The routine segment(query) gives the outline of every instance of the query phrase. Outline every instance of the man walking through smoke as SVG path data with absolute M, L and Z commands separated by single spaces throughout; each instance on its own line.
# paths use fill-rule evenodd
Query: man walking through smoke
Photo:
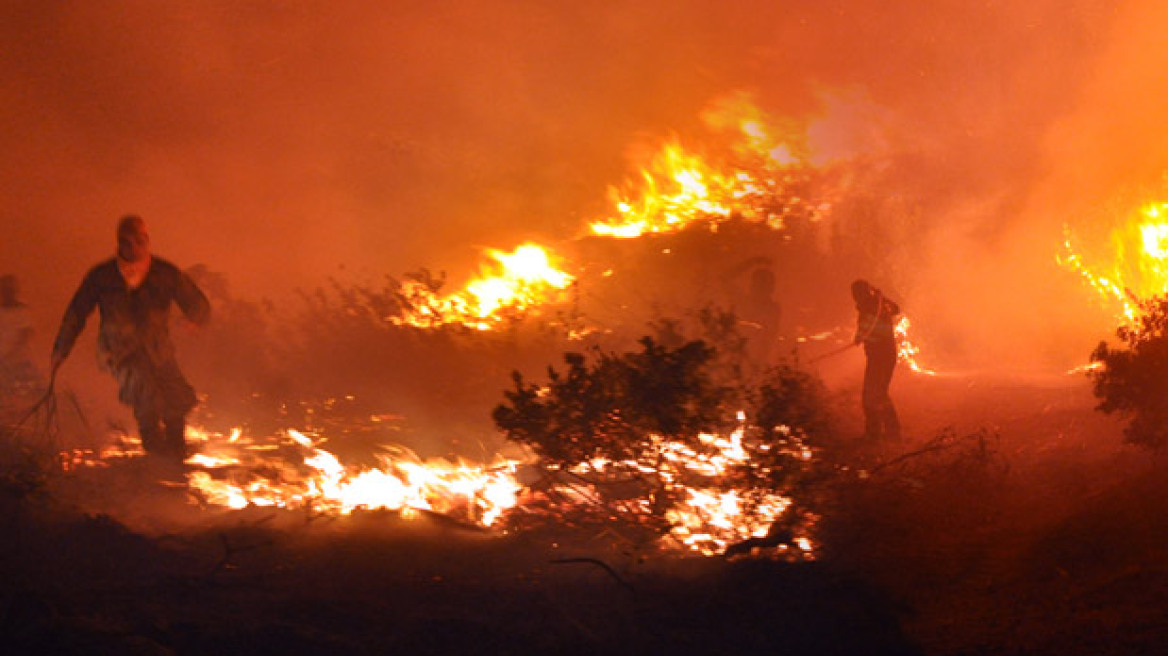
M 895 323 L 894 318 L 901 312 L 897 304 L 884 296 L 880 290 L 873 287 L 866 281 L 861 279 L 853 282 L 851 289 L 858 316 L 854 344 L 863 344 L 867 361 L 865 371 L 862 395 L 862 405 L 865 417 L 865 434 L 868 439 L 888 438 L 897 439 L 901 436 L 898 416 L 888 392 L 897 358 L 897 346 L 894 333 Z
M 170 307 L 175 302 L 186 317 L 195 324 L 204 324 L 210 317 L 209 301 L 192 279 L 167 260 L 150 255 L 150 242 L 145 223 L 139 216 L 130 215 L 121 219 L 117 227 L 117 255 L 93 267 L 84 278 L 65 312 L 52 350 L 52 369 L 54 374 L 67 357 L 95 307 L 101 312 L 98 342 L 99 364 L 117 379 L 120 402 L 132 407 L 144 448 L 148 454 L 168 463 L 180 465 L 186 457 L 185 416 L 196 404 L 195 392 L 178 367 L 169 333 Z

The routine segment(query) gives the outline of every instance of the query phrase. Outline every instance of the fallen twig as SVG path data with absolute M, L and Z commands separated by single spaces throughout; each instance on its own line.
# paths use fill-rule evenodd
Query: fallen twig
M 988 444 L 987 432 L 984 428 L 976 432 L 964 435 L 958 435 L 950 426 L 936 437 L 917 449 L 907 452 L 876 465 L 869 470 L 869 474 L 874 474 L 880 471 L 924 455 L 949 450 L 964 444 L 973 444 L 974 450 L 972 454 L 958 454 L 964 456 L 971 456 L 983 464 L 989 464 L 997 459 L 997 451 Z
M 555 559 L 549 562 L 553 564 L 564 564 L 587 563 L 595 565 L 601 568 L 614 578 L 620 585 L 635 595 L 636 591 L 634 587 L 626 581 L 609 565 L 600 559 L 588 557 L 579 557 L 575 558 L 571 558 Z
M 213 576 L 223 570 L 233 567 L 232 559 L 235 555 L 264 547 L 272 546 L 275 543 L 271 540 L 267 540 L 244 546 L 233 546 L 225 533 L 220 533 L 219 537 L 224 549 L 224 555 L 211 569 L 208 573 L 208 576 Z
M 955 444 L 953 433 L 943 433 L 919 448 L 902 454 L 884 462 L 876 465 L 869 470 L 869 474 L 874 474 L 882 470 L 919 456 L 952 448 Z

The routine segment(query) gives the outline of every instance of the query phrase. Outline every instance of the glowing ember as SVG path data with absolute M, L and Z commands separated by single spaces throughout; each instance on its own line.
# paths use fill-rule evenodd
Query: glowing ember
M 1102 297 L 1117 308 L 1117 314 L 1124 322 L 1134 325 L 1140 313 L 1139 302 L 1168 293 L 1168 203 L 1157 203 L 1144 206 L 1127 222 L 1112 229 L 1108 240 L 1111 250 L 1107 261 L 1089 265 L 1073 246 L 1073 237 L 1069 228 L 1065 228 L 1064 253 L 1058 259 L 1059 263 L 1080 275 Z
M 493 249 L 488 252 L 495 262 L 480 277 L 468 283 L 464 289 L 451 295 L 440 296 L 420 281 L 407 281 L 403 283 L 402 294 L 408 301 L 408 308 L 399 316 L 389 317 L 394 324 L 427 328 L 449 324 L 456 324 L 480 330 L 488 330 L 502 325 L 506 321 L 505 312 L 521 312 L 556 300 L 574 280 L 572 276 L 555 268 L 548 253 L 543 247 L 533 244 L 523 244 L 510 253 Z

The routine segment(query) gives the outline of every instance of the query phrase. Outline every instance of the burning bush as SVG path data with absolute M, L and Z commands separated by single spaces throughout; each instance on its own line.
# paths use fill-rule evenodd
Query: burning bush
M 1168 444 L 1168 380 L 1164 377 L 1168 368 L 1168 297 L 1160 296 L 1139 303 L 1140 311 L 1134 323 L 1121 326 L 1116 333 L 1125 346 L 1113 348 L 1102 341 L 1091 355 L 1092 362 L 1103 365 L 1091 371 L 1095 396 L 1101 400 L 1097 409 L 1105 413 L 1117 412 L 1131 419 L 1124 432 L 1127 442 L 1157 450 Z
M 700 339 L 669 347 L 644 336 L 640 352 L 612 353 L 596 351 L 591 362 L 581 353 L 565 354 L 566 371 L 549 368 L 547 385 L 530 384 L 516 371 L 513 387 L 492 413 L 497 425 L 509 439 L 532 448 L 550 473 L 542 486 L 551 499 L 561 495 L 573 509 L 592 507 L 602 519 L 623 517 L 707 553 L 722 553 L 729 545 L 780 533 L 804 550 L 810 547 L 805 538 L 795 539 L 806 527 L 785 526 L 779 533 L 772 526 L 809 522 L 812 516 L 791 508 L 812 458 L 806 431 L 823 428 L 826 422 L 818 380 L 786 363 L 768 371 L 757 386 L 738 391 L 715 376 L 716 350 Z M 752 400 L 749 414 L 729 401 L 743 398 Z

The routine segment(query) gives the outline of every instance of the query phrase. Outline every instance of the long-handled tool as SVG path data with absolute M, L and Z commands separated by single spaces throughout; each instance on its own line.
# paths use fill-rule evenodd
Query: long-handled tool
M 807 362 L 809 365 L 842 353 L 857 345 L 854 343 L 848 343 L 838 348 L 810 359 Z

